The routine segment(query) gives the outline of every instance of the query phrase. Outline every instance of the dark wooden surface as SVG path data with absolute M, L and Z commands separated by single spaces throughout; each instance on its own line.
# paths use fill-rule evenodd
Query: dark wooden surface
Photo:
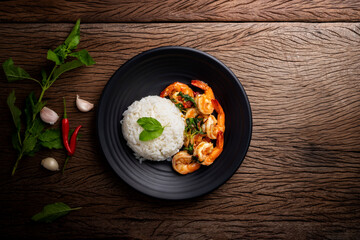
M 312 18 L 300 11 L 296 15 L 285 13 L 279 21 L 297 21 L 299 15 L 303 21 L 348 21 L 341 23 L 265 23 L 231 23 L 225 21 L 273 21 L 273 18 L 253 19 L 246 14 L 232 15 L 238 8 L 230 8 L 237 2 L 223 1 L 204 4 L 196 10 L 202 19 L 192 16 L 185 16 L 186 9 L 172 7 L 166 16 L 144 17 L 145 11 L 130 11 L 122 17 L 90 8 L 88 15 L 71 7 L 82 2 L 67 2 L 47 14 L 51 4 L 37 5 L 11 1 L 0 3 L 0 11 L 9 13 L 0 16 L 0 63 L 12 56 L 15 63 L 23 67 L 35 77 L 46 63 L 46 50 L 58 46 L 73 26 L 69 22 L 81 15 L 89 23 L 81 24 L 82 38 L 80 48 L 87 48 L 97 62 L 94 66 L 78 69 L 63 75 L 45 95 L 49 107 L 62 113 L 62 97 L 69 99 L 68 113 L 72 127 L 81 122 L 84 126 L 77 151 L 64 175 L 48 172 L 39 165 L 42 158 L 53 155 L 61 164 L 66 154 L 60 150 L 40 152 L 33 157 L 22 159 L 15 177 L 9 176 L 16 157 L 9 140 L 12 124 L 5 97 L 15 88 L 19 107 L 23 104 L 25 97 L 32 88 L 39 95 L 38 86 L 31 82 L 7 83 L 3 74 L 0 74 L 0 108 L 2 115 L 0 142 L 0 205 L 0 235 L 6 238 L 73 239 L 97 238 L 162 239 L 358 239 L 360 235 L 360 27 L 357 2 L 338 1 L 340 7 L 327 1 L 315 1 L 308 9 L 317 9 L 319 5 L 330 10 L 321 12 L 327 19 Z M 145 196 L 129 187 L 117 177 L 101 154 L 96 137 L 95 125 L 96 111 L 80 114 L 73 103 L 76 94 L 97 104 L 103 88 L 110 77 L 127 60 L 145 50 L 165 45 L 178 45 L 192 47 L 208 52 L 222 61 L 235 73 L 247 92 L 252 107 L 254 124 L 251 145 L 243 164 L 228 182 L 210 194 L 193 200 L 172 202 L 159 200 Z M 73 207 L 82 206 L 82 210 L 74 212 L 51 224 L 37 224 L 30 221 L 31 216 L 46 204 L 61 200 Z M 270 1 L 253 1 L 247 4 L 256 4 L 269 11 L 283 9 Z M 219 10 L 237 18 L 215 18 Z M 310 2 L 294 1 L 282 4 L 304 6 Z M 203 8 L 213 9 L 213 18 L 203 15 Z M 156 13 L 165 12 L 167 5 L 157 7 Z M 19 3 L 12 13 L 7 7 Z M 20 11 L 31 8 L 35 11 L 26 14 Z M 224 21 L 184 23 L 188 21 Z M 136 2 L 118 3 L 122 6 Z M 160 19 L 162 23 L 149 23 Z M 191 6 L 181 2 L 184 8 Z M 59 14 L 61 9 L 68 11 Z M 172 10 L 174 18 L 169 17 Z M 140 21 L 145 23 L 130 23 Z
M 62 0 L 40 0 L 36 1 L 21 0 L 17 1 L 5 1 L 0 3 L 0 21 L 7 22 L 74 22 L 77 18 L 81 18 L 84 22 L 151 22 L 218 21 L 254 21 L 258 22 L 271 21 L 302 21 L 311 22 L 358 21 L 360 17 L 360 2 L 356 0 L 294 0 L 290 1 L 286 0 L 218 0 L 214 1 L 204 0 L 128 0 L 124 1 L 114 0 L 104 0 L 88 1 L 74 0 L 70 1 Z

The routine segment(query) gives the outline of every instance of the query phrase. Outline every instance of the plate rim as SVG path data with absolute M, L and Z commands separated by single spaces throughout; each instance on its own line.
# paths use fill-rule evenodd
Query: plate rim
M 253 127 L 253 123 L 252 112 L 250 102 L 245 90 L 240 81 L 232 71 L 221 61 L 208 53 L 194 48 L 182 46 L 176 46 L 171 45 L 167 46 L 163 46 L 149 49 L 142 52 L 134 56 L 129 59 L 119 67 L 109 79 L 103 88 L 98 104 L 96 111 L 96 133 L 97 139 L 99 143 L 102 155 L 110 166 L 113 172 L 124 182 L 133 189 L 140 193 L 153 198 L 165 200 L 170 200 L 174 201 L 185 200 L 201 197 L 214 191 L 227 182 L 236 172 L 240 167 L 248 152 L 251 143 Z M 166 197 L 160 197 L 155 194 L 151 194 L 143 191 L 134 186 L 124 179 L 118 172 L 114 170 L 114 163 L 107 158 L 105 153 L 103 144 L 100 138 L 100 133 L 99 124 L 100 118 L 99 114 L 105 95 L 104 93 L 109 86 L 113 79 L 115 75 L 117 75 L 119 71 L 123 71 L 127 69 L 133 63 L 147 55 L 154 53 L 155 52 L 168 51 L 171 50 L 192 52 L 203 56 L 210 59 L 215 62 L 223 68 L 233 78 L 237 80 L 236 83 L 239 87 L 243 94 L 246 103 L 248 116 L 249 116 L 249 128 L 248 137 L 246 140 L 246 147 L 244 153 L 237 166 L 233 170 L 229 176 L 221 183 L 207 191 L 206 192 L 189 197 L 174 198 Z

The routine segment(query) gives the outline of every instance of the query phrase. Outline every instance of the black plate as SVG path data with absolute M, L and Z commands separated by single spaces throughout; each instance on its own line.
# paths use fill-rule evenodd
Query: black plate
M 124 181 L 134 188 L 143 193 L 157 198 L 178 200 L 196 197 L 212 191 L 224 183 L 234 174 L 241 164 L 249 147 L 252 130 L 252 121 L 250 105 L 244 89 L 234 74 L 220 61 L 208 54 L 195 49 L 183 47 L 161 47 L 144 52 L 134 57 L 116 71 L 107 84 L 103 91 L 99 104 L 97 118 L 97 128 L 100 145 L 106 158 L 113 169 Z M 210 85 L 226 114 L 226 125 L 224 150 L 217 160 L 209 167 L 203 166 L 196 172 L 186 175 L 180 175 L 173 170 L 170 161 L 159 162 L 146 161 L 141 164 L 134 156 L 132 150 L 128 147 L 122 134 L 120 122 L 123 112 L 135 101 L 149 95 L 158 95 L 168 85 L 176 81 L 180 81 L 189 85 L 192 79 L 202 80 Z

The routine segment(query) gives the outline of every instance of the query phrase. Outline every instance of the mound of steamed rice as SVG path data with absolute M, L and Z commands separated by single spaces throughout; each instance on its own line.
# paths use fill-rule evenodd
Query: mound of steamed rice
M 149 160 L 160 161 L 169 159 L 179 151 L 184 142 L 184 135 L 185 123 L 180 111 L 170 100 L 156 96 L 148 96 L 131 104 L 123 114 L 122 127 L 122 133 L 127 142 L 128 146 L 134 151 L 136 157 L 140 160 Z M 166 126 L 160 136 L 150 141 L 140 141 L 139 136 L 143 129 L 137 122 L 138 119 L 144 117 L 150 117 L 154 118 L 160 122 L 162 126 Z

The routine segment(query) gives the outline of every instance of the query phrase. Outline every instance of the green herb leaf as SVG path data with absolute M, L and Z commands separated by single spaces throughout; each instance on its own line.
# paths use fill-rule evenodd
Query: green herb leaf
M 37 141 L 37 136 L 32 135 L 30 134 L 26 134 L 25 139 L 23 143 L 22 151 L 23 151 L 25 155 L 26 155 L 33 151 L 36 145 Z
M 15 95 L 15 91 L 13 90 L 9 95 L 7 99 L 7 104 L 10 110 L 13 120 L 15 126 L 18 132 L 20 132 L 21 126 L 21 118 L 20 120 L 21 110 L 17 107 L 15 105 L 16 98 Z
M 185 150 L 191 155 L 193 155 L 194 149 L 193 144 L 189 143 L 188 147 L 184 147 L 184 151 Z
M 31 218 L 33 221 L 40 222 L 50 223 L 59 218 L 69 213 L 70 211 L 77 210 L 81 209 L 81 207 L 76 208 L 72 208 L 67 205 L 67 204 L 61 202 L 57 202 L 55 203 L 46 205 L 41 212 L 40 212 L 36 214 Z
M 46 84 L 47 80 L 47 75 L 45 70 L 43 69 L 41 69 L 42 81 L 42 85 L 44 86 Z
M 47 53 L 47 59 L 52 61 L 56 63 L 56 65 L 60 65 L 62 62 L 59 58 L 59 56 L 54 52 L 50 49 L 49 49 Z
M 58 78 L 61 74 L 67 71 L 80 67 L 84 65 L 80 60 L 73 60 L 73 61 L 65 63 L 61 65 L 54 71 L 53 78 L 54 80 Z
M 67 38 L 64 43 L 70 51 L 76 48 L 80 41 L 80 19 L 78 19 L 71 32 Z
M 83 63 L 84 65 L 89 66 L 95 64 L 95 62 L 88 52 L 87 50 L 83 49 L 83 50 L 69 54 L 70 56 L 75 57 Z
M 12 143 L 13 147 L 18 153 L 21 152 L 21 146 L 19 141 L 18 134 L 17 132 L 13 132 L 12 136 L 11 134 L 12 139 Z
M 144 130 L 151 131 L 155 131 L 161 129 L 162 127 L 160 122 L 154 118 L 150 117 L 142 117 L 137 120 L 137 122 L 140 126 L 144 128 Z
M 44 122 L 38 117 L 33 121 L 33 123 L 32 127 L 27 129 L 27 132 L 33 135 L 37 138 L 41 135 L 41 133 L 45 126 Z
M 147 141 L 152 140 L 160 136 L 162 133 L 164 129 L 165 128 L 160 128 L 160 129 L 152 131 L 143 130 L 140 134 L 139 136 L 139 140 L 143 141 Z
M 201 126 L 203 119 L 201 118 L 188 118 L 187 117 L 186 122 L 185 132 L 188 132 L 192 134 L 204 134 L 206 133 L 202 131 Z
M 71 52 L 64 43 L 62 44 L 55 49 L 54 52 L 56 55 L 60 62 L 60 64 L 59 65 L 64 63 L 64 62 L 67 57 L 67 55 Z M 52 60 L 51 58 L 50 60 Z
M 23 79 L 32 79 L 31 77 L 23 68 L 15 66 L 13 62 L 12 58 L 10 58 L 4 62 L 2 66 L 8 81 L 8 82 L 12 82 Z
M 43 142 L 47 142 L 57 140 L 55 139 L 60 139 L 62 138 L 60 129 L 56 128 L 58 129 L 48 129 L 45 131 L 39 136 L 39 140 Z
M 62 138 L 60 129 L 47 129 L 46 131 L 42 132 L 42 133 L 39 137 L 39 139 L 41 146 L 51 149 L 62 149 L 63 147 Z
M 40 141 L 41 146 L 49 149 L 63 149 L 63 144 L 61 140 L 62 139 L 56 139 L 52 141 L 46 141 L 44 142 Z
M 186 113 L 186 110 L 183 104 L 179 103 L 175 103 L 175 105 L 182 113 Z
M 185 101 L 189 101 L 193 103 L 196 108 L 196 104 L 194 98 L 193 98 L 187 94 L 185 94 L 181 92 L 179 92 L 179 94 L 184 100 Z
M 43 133 L 39 136 L 39 140 L 43 142 L 50 142 L 57 139 L 61 139 L 62 138 L 60 129 L 47 129 L 46 131 L 42 132 Z
M 42 147 L 38 141 L 37 143 L 31 152 L 28 152 L 26 155 L 31 157 L 35 155 L 36 152 L 40 151 L 41 147 Z

